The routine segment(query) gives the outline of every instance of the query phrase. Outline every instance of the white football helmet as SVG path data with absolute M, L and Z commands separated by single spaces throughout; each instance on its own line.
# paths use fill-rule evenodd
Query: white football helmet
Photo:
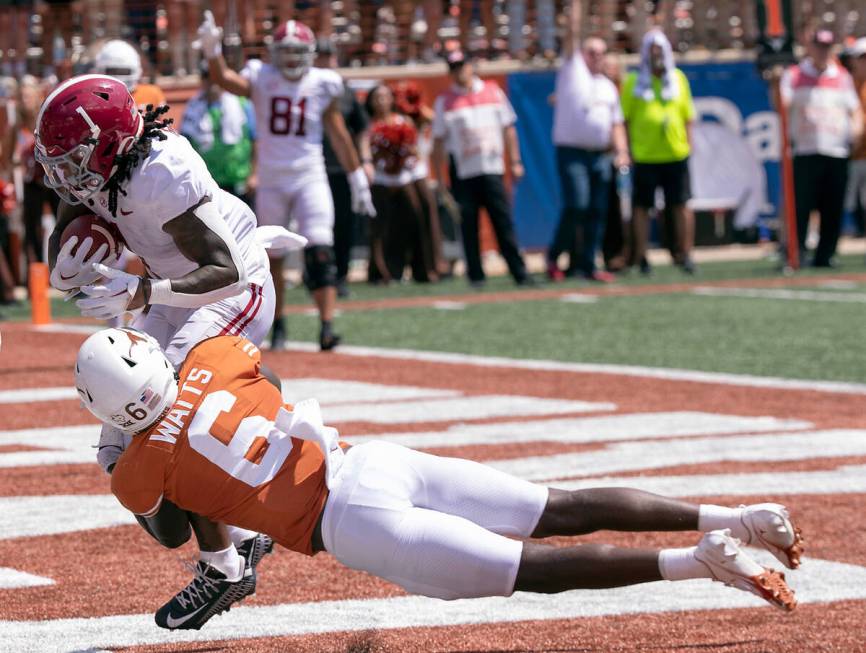
M 97 53 L 94 59 L 93 72 L 112 76 L 125 84 L 130 93 L 134 91 L 139 82 L 142 75 L 142 67 L 140 55 L 133 46 L 125 41 L 114 39 L 106 42 Z
M 177 398 L 177 382 L 174 368 L 165 356 L 156 340 L 146 333 L 129 328 L 112 328 L 97 332 L 89 337 L 79 350 L 75 368 L 76 388 L 85 407 L 101 421 L 129 433 L 140 432 L 157 421 Z
M 292 80 L 301 78 L 313 64 L 315 59 L 316 43 L 315 35 L 309 27 L 298 21 L 290 20 L 281 24 L 273 35 L 273 39 L 270 45 L 270 55 L 272 65 L 279 69 L 285 77 Z

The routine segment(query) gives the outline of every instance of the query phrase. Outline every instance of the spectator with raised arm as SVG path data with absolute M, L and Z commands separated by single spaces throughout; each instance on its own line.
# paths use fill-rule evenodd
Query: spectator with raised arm
M 579 253 L 579 260 L 571 262 L 572 267 L 587 279 L 605 282 L 614 279 L 609 273 L 597 270 L 595 260 L 600 238 L 603 234 L 612 177 L 612 153 L 617 167 L 630 165 L 627 140 L 617 87 L 603 72 L 607 46 L 601 38 L 592 37 L 580 42 L 582 1 L 574 0 L 571 6 L 563 62 L 556 79 L 553 135 L 563 203 L 559 223 L 547 254 L 547 273 L 550 280 L 559 281 L 564 275 L 557 262 L 561 253 L 573 250 Z

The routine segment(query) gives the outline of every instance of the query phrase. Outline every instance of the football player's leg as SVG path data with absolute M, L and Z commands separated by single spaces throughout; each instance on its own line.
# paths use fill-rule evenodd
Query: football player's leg
M 412 505 L 425 495 L 424 480 L 406 453 L 411 451 L 390 443 L 372 442 L 352 447 L 346 452 L 331 488 L 322 520 L 321 530 L 324 547 L 344 565 L 382 577 L 403 587 L 408 591 L 428 596 L 450 599 L 511 594 L 520 559 L 523 543 L 494 533 L 463 517 Z
M 332 323 L 336 306 L 337 269 L 333 245 L 334 225 L 334 205 L 326 177 L 322 174 L 314 173 L 305 178 L 293 191 L 292 214 L 297 221 L 299 233 L 308 239 L 308 245 L 304 252 L 304 279 L 318 310 L 321 322 L 320 345 L 323 350 L 330 350 L 339 343 L 340 337 L 332 332 Z
M 189 513 L 179 508 L 171 502 L 164 499 L 161 503 L 159 511 L 153 517 L 144 517 L 140 515 L 135 515 L 136 519 L 145 531 L 164 547 L 172 549 L 180 547 L 188 541 L 192 533 Z
M 633 531 L 665 531 L 698 530 L 699 505 L 689 503 L 629 488 L 596 488 L 568 491 L 551 488 L 546 506 L 532 535 L 537 538 L 559 535 L 579 535 L 600 530 Z
M 283 189 L 271 187 L 261 187 L 256 190 L 255 211 L 259 226 L 287 226 L 289 221 L 289 200 Z M 283 274 L 285 251 L 275 249 L 268 251 L 270 267 L 275 293 L 273 332 L 271 345 L 275 350 L 283 347 L 287 331 L 283 314 L 285 287 L 285 283 Z
M 697 546 L 674 549 L 631 549 L 602 544 L 588 544 L 570 547 L 555 547 L 530 542 L 524 545 L 513 590 L 546 593 L 553 593 L 576 589 L 597 589 L 623 586 L 662 580 L 677 581 L 704 578 L 714 580 L 761 597 L 775 607 L 789 611 L 794 609 L 797 603 L 793 592 L 787 585 L 783 574 L 764 567 L 747 555 L 740 547 L 740 542 L 732 537 L 729 530 L 715 530 L 704 535 Z

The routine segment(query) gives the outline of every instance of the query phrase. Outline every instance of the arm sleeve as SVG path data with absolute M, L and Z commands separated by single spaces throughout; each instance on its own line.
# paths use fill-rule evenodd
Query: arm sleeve
M 323 70 L 322 85 L 327 100 L 326 105 L 330 104 L 334 100 L 341 97 L 344 91 L 344 83 L 339 74 L 331 70 Z
M 123 506 L 135 514 L 149 517 L 157 513 L 162 502 L 164 489 L 164 466 L 169 456 L 168 452 L 156 446 L 145 444 L 146 445 L 131 448 L 120 457 L 111 475 L 111 490 Z
M 250 59 L 240 73 L 241 76 L 250 81 L 251 85 L 255 87 L 262 67 L 262 61 L 257 59 Z
M 434 138 L 446 138 L 447 134 L 447 130 L 444 113 L 444 96 L 440 96 L 435 99 L 433 108 L 434 112 L 433 121 L 431 127 L 431 133 Z
M 510 126 L 515 124 L 517 120 L 516 114 L 505 92 L 497 86 L 498 94 L 500 101 L 500 118 L 502 127 Z

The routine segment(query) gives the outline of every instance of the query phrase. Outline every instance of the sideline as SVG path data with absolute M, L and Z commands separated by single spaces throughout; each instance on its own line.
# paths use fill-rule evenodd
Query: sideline
M 507 367 L 532 370 L 600 374 L 737 386 L 789 390 L 800 390 L 842 394 L 866 395 L 866 384 L 860 383 L 793 379 L 728 373 L 705 372 L 674 368 L 660 368 L 629 365 L 561 362 L 549 360 L 516 359 L 444 352 L 341 345 L 331 356 L 377 357 L 402 360 L 488 367 Z M 292 341 L 287 344 L 286 351 L 317 352 L 319 348 L 315 343 Z

